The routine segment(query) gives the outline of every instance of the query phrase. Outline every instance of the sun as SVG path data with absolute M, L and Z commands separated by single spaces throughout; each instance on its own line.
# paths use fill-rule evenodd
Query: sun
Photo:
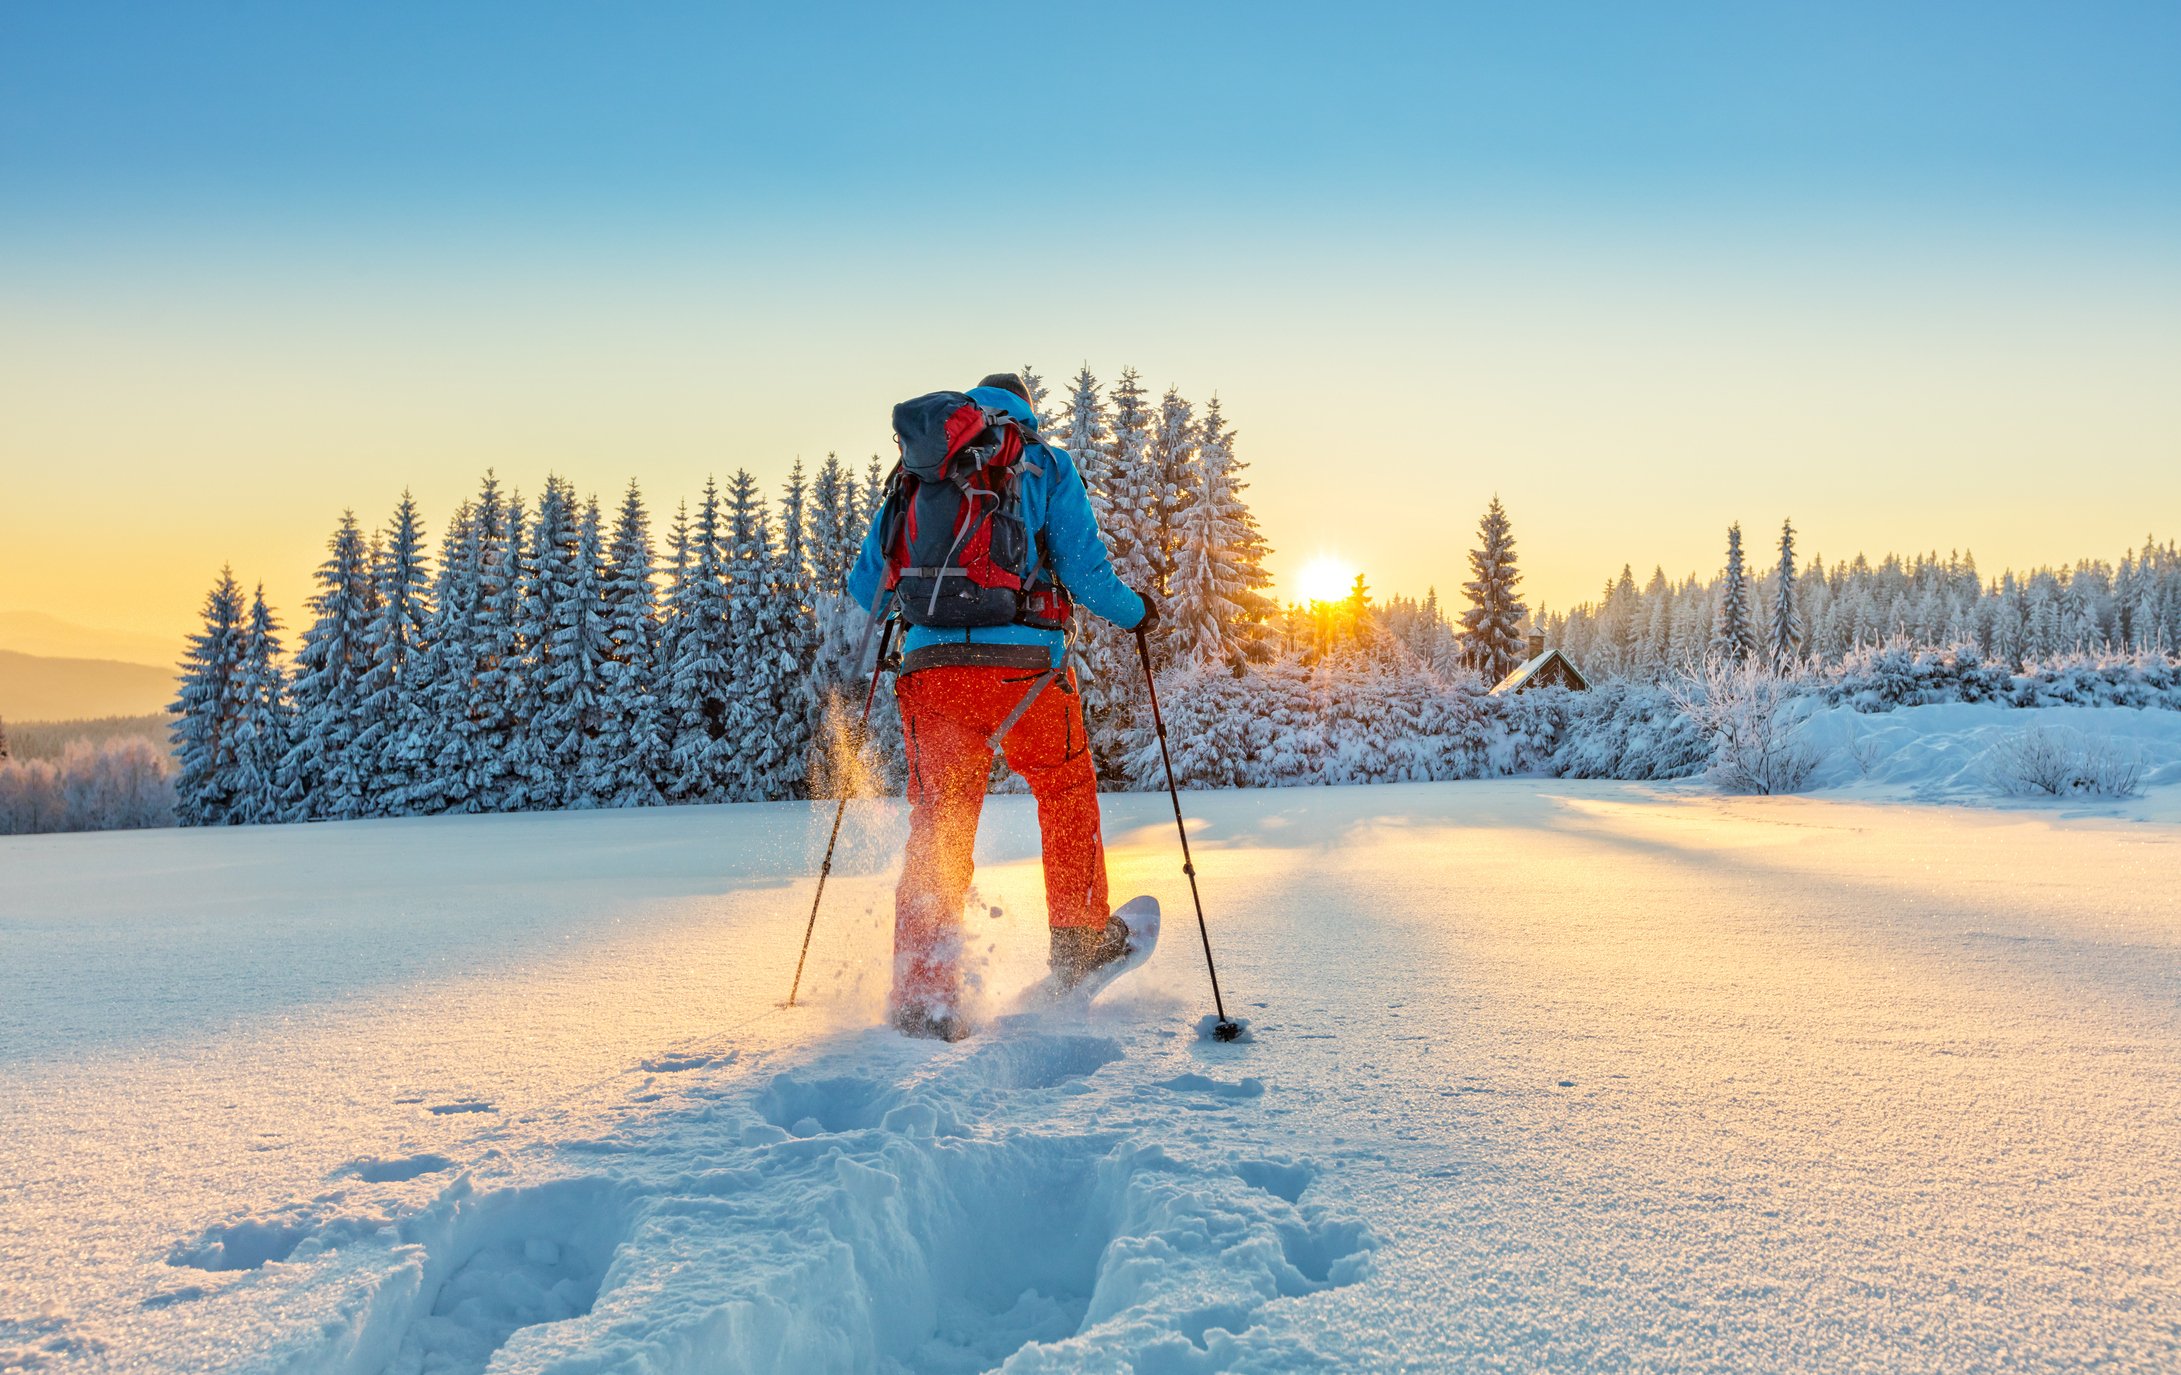
M 1356 567 L 1335 555 L 1320 554 L 1300 569 L 1296 577 L 1295 589 L 1302 602 L 1338 602 L 1348 597 L 1358 572 Z

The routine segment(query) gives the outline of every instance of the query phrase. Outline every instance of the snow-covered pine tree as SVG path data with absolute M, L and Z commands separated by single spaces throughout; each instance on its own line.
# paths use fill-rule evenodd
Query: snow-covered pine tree
M 1018 375 L 1023 382 L 1028 395 L 1027 399 L 1033 414 L 1037 418 L 1040 435 L 1049 435 L 1053 417 L 1048 407 L 1051 398 L 1049 390 L 1039 375 L 1028 364 L 1021 366 Z
M 675 712 L 669 787 L 674 800 L 691 802 L 728 801 L 736 778 L 735 751 L 740 743 L 729 734 L 728 720 L 733 654 L 719 492 L 716 482 L 708 477 L 695 519 L 688 531 L 685 569 L 669 594 L 669 619 L 673 629 L 673 660 L 668 666 Z
M 727 781 L 729 795 L 738 800 L 770 800 L 793 796 L 804 775 L 810 726 L 803 706 L 794 647 L 804 637 L 796 623 L 803 613 L 793 581 L 773 543 L 770 514 L 752 476 L 738 469 L 728 488 L 726 532 L 729 634 L 725 724 L 726 738 L 733 742 Z
M 471 813 L 486 810 L 495 766 L 491 733 L 497 714 L 497 696 L 489 696 L 484 676 L 491 665 L 492 639 L 485 600 L 497 577 L 507 532 L 507 507 L 494 472 L 487 471 L 476 499 L 459 512 L 449 531 L 450 541 L 461 526 L 460 544 L 444 550 L 431 644 L 434 703 L 423 763 L 411 793 L 411 811 Z
M 1488 683 L 1496 683 L 1522 662 L 1522 623 L 1528 608 L 1516 591 L 1520 579 L 1511 524 L 1496 494 L 1479 522 L 1479 546 L 1469 554 L 1472 576 L 1463 586 L 1470 605 L 1461 615 L 1463 645 L 1467 656 Z
M 675 665 L 679 662 L 681 634 L 684 622 L 678 613 L 691 572 L 691 523 L 686 499 L 680 499 L 669 527 L 665 549 L 666 565 L 665 591 L 659 615 L 659 632 L 655 681 L 659 706 L 661 762 L 655 778 L 663 799 L 674 800 L 682 796 L 676 778 L 675 754 L 680 720 L 684 715 L 675 680 Z
M 607 801 L 597 787 L 604 767 L 600 738 L 604 726 L 608 680 L 607 666 L 613 652 L 604 599 L 605 570 L 602 514 L 595 496 L 585 501 L 579 522 L 573 597 L 563 622 L 565 647 L 561 670 L 574 685 L 575 732 L 563 742 L 563 806 L 579 808 L 599 807 Z
M 430 598 L 431 612 L 422 634 L 422 650 L 409 661 L 390 753 L 383 767 L 387 772 L 388 809 L 406 815 L 426 815 L 446 810 L 454 793 L 464 784 L 458 772 L 443 769 L 440 762 L 458 736 L 448 713 L 461 707 L 471 651 L 470 624 L 477 590 L 473 506 L 466 500 L 456 507 L 443 534 Z
M 413 496 L 405 490 L 386 531 L 377 545 L 373 573 L 377 604 L 366 633 L 367 664 L 360 689 L 361 699 L 353 749 L 360 763 L 364 815 L 397 815 L 406 812 L 410 780 L 408 764 L 414 753 L 405 732 L 415 717 L 410 705 L 430 615 L 427 592 L 428 564 L 421 521 Z
M 861 677 L 862 666 L 855 662 L 857 648 L 863 644 L 870 616 L 845 593 L 846 579 L 860 551 L 865 521 L 861 511 L 860 492 L 854 476 L 835 454 L 829 454 L 813 482 L 809 499 L 807 553 L 815 636 L 813 692 L 820 698 Z
M 480 655 L 475 679 L 477 778 L 475 793 L 478 810 L 490 812 L 518 811 L 528 806 L 530 767 L 529 721 L 535 698 L 523 629 L 529 516 L 519 491 L 506 500 L 500 538 L 491 546 L 481 580 L 478 609 Z
M 637 483 L 632 480 L 618 511 L 602 592 L 607 654 L 602 670 L 602 714 L 594 774 L 584 781 L 584 792 L 606 807 L 648 806 L 661 800 L 658 780 L 664 764 L 659 679 L 659 628 L 648 515 Z
M 1150 454 L 1157 417 L 1134 369 L 1124 369 L 1111 394 L 1111 439 L 1105 456 L 1102 505 L 1094 496 L 1094 507 L 1117 577 L 1132 588 L 1158 594 L 1157 546 L 1158 476 Z M 1086 713 L 1094 754 L 1104 768 L 1117 768 L 1130 718 L 1144 703 L 1135 643 L 1128 632 L 1089 617 L 1083 622 L 1079 648 Z
M 865 525 L 878 514 L 883 505 L 889 465 L 883 463 L 878 455 L 874 454 L 868 461 L 864 474 L 860 505 L 861 514 Z M 860 525 L 857 532 L 860 540 L 862 532 Z
M 1793 526 L 1790 519 L 1783 522 L 1779 545 L 1779 560 L 1775 572 L 1768 648 L 1771 665 L 1776 673 L 1787 673 L 1799 662 L 1805 627 L 1797 606 L 1797 591 Z M 1936 638 L 1938 626 L 1934 624 L 1931 638 Z M 1932 617 L 1936 621 L 1944 620 L 1941 615 Z
M 779 527 L 780 541 L 773 567 L 772 584 L 784 621 L 780 647 L 791 662 L 785 701 L 800 723 L 794 734 L 807 752 L 809 742 L 816 739 L 824 705 L 818 671 L 821 631 L 816 602 L 813 559 L 814 527 L 811 495 L 800 459 L 796 460 L 783 493 Z M 791 795 L 800 795 L 799 786 L 808 774 L 807 760 L 800 758 L 791 770 Z
M 240 590 L 230 568 L 224 568 L 203 604 L 203 628 L 190 638 L 180 668 L 177 697 L 166 709 L 176 717 L 169 730 L 176 757 L 175 816 L 183 826 L 234 824 L 244 820 L 236 804 L 243 784 L 238 735 L 242 711 L 241 676 L 246 634 Z
M 589 550 L 584 549 L 586 512 L 567 480 L 553 475 L 546 480 L 530 530 L 517 637 L 524 648 L 524 671 L 509 715 L 520 724 L 510 772 L 517 795 L 510 798 L 511 808 L 556 808 L 571 805 L 599 722 L 600 667 L 607 652 L 599 598 L 597 531 L 592 525 Z
M 295 713 L 294 742 L 282 764 L 282 798 L 290 820 L 350 819 L 364 814 L 363 778 L 368 765 L 353 749 L 361 709 L 363 682 L 369 666 L 368 631 L 375 603 L 366 543 L 352 511 L 346 513 L 329 543 L 329 557 L 317 572 L 318 593 L 308 603 L 314 617 L 297 654 L 292 691 Z
M 1710 649 L 1712 655 L 1733 663 L 1742 663 L 1748 659 L 1755 646 L 1755 627 L 1751 613 L 1750 592 L 1743 554 L 1741 534 L 1738 522 L 1730 526 L 1728 534 L 1728 550 L 1718 614 Z
M 238 685 L 240 704 L 236 733 L 237 786 L 233 802 L 233 819 L 245 824 L 269 824 L 281 820 L 280 768 L 292 742 L 292 719 L 288 702 L 286 678 L 280 663 L 280 625 L 265 600 L 263 585 L 257 586 L 244 635 Z
M 1064 417 L 1063 428 L 1055 440 L 1068 451 L 1089 492 L 1094 509 L 1103 522 L 1106 510 L 1111 436 L 1106 404 L 1100 394 L 1098 383 L 1086 363 L 1077 374 Z
M 1264 624 L 1274 608 L 1263 590 L 1271 581 L 1263 566 L 1264 544 L 1242 495 L 1230 431 L 1215 396 L 1207 405 L 1198 427 L 1198 454 L 1191 470 L 1196 486 L 1183 506 L 1167 620 L 1174 656 L 1241 671 L 1246 662 L 1265 659 L 1271 653 Z M 1435 592 L 1430 615 L 1438 620 Z
M 1124 369 L 1112 392 L 1112 455 L 1106 482 L 1107 504 L 1099 519 L 1116 575 L 1132 588 L 1159 593 L 1159 562 L 1160 476 L 1151 456 L 1158 419 L 1134 369 Z
M 1671 640 L 1673 598 L 1671 588 L 1664 574 L 1662 565 L 1658 565 L 1642 593 L 1643 634 L 1641 642 L 1640 669 L 1645 676 L 1655 678 L 1661 674 L 1666 663 Z
M 1182 519 L 1199 489 L 1197 467 L 1197 429 L 1192 406 L 1173 386 L 1165 394 L 1154 422 L 1150 454 L 1153 479 L 1152 504 L 1149 516 L 1154 593 L 1162 598 L 1171 596 L 1180 553 Z

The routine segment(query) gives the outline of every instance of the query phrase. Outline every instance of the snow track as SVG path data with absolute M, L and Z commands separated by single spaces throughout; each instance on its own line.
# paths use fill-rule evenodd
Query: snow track
M 1034 818 L 1026 799 L 992 800 L 968 934 L 986 992 L 979 1035 L 949 1047 L 878 1032 L 895 808 L 857 808 L 811 958 L 807 1007 L 780 1011 L 829 814 L 766 806 L 10 839 L 0 853 L 0 1117 L 0 1370 L 77 1375 L 447 1372 L 1585 1370 L 2042 1375 L 2181 1371 L 2181 932 L 2171 788 L 2126 803 L 1995 810 L 1819 798 L 1725 799 L 1701 787 L 1522 781 L 1187 797 L 1229 1009 L 1254 1022 L 1254 1040 L 1208 1042 L 1201 949 L 1177 939 L 1089 1009 L 1006 1010 L 1043 970 Z M 1183 899 L 1164 797 L 1107 798 L 1115 889 Z
M 347 1287 L 334 1316 L 265 1360 L 267 1367 L 379 1375 L 614 1369 L 645 1372 L 1070 1370 L 1127 1352 L 1140 1368 L 1182 1373 L 1230 1369 L 1243 1358 L 1288 1364 L 1310 1353 L 1293 1335 L 1276 1341 L 1255 1321 L 1264 1304 L 1361 1281 L 1376 1239 L 1364 1222 L 1309 1197 L 1316 1166 L 1232 1144 L 1264 1133 L 1244 1116 L 1264 1088 L 1192 1072 L 1124 1093 L 1232 1116 L 1226 1150 L 1182 1150 L 1141 1130 L 1098 1128 L 1115 1107 L 1095 1078 L 1126 1055 L 1117 1039 L 1053 1031 L 1026 1016 L 1005 1021 L 969 1047 L 930 1050 L 872 1031 L 803 1066 L 755 1075 L 690 1067 L 676 1108 L 644 1115 L 622 1131 L 467 1171 L 406 1217 L 358 1215 L 340 1193 L 220 1225 L 177 1247 L 171 1263 L 216 1271 L 305 1266 L 340 1252 L 319 1283 Z M 435 1168 L 433 1158 L 377 1165 L 384 1179 Z

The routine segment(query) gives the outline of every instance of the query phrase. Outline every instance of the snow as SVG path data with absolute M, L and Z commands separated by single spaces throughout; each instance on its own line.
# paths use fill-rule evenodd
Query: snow
M 2096 707 L 2015 708 L 1999 704 L 1955 702 L 1906 707 L 1880 713 L 1863 713 L 1844 705 L 1813 711 L 1804 728 L 1807 740 L 1823 756 L 1812 782 L 1821 789 L 1932 802 L 1990 803 L 2001 791 L 1993 776 L 1993 745 L 2012 735 L 2039 729 L 2102 745 L 2133 760 L 2140 768 L 2142 786 L 2155 790 L 2181 782 L 2181 712 L 2156 708 Z
M 1159 895 L 1168 929 L 1154 958 L 1083 1014 L 1028 1008 L 1045 947 L 1030 800 L 991 799 L 971 921 L 985 1024 L 960 1046 L 912 1043 L 877 1029 L 898 803 L 857 803 L 813 947 L 804 1008 L 780 1009 L 831 805 L 772 804 L 11 838 L 0 842 L 0 1121 L 0 1368 L 191 1371 L 1278 1370 L 2150 1371 L 2181 1366 L 2181 927 L 2171 895 L 2181 831 L 2163 784 L 2133 802 L 1920 806 L 1972 796 L 1950 762 L 2002 710 L 1938 705 L 1862 718 L 1868 731 L 1925 723 L 1822 797 L 1725 798 L 1700 785 L 1530 780 L 1195 794 L 1185 799 L 1229 1010 L 1252 1024 L 1233 1045 L 1199 1035 L 1210 998 L 1163 796 L 1107 799 L 1115 892 Z

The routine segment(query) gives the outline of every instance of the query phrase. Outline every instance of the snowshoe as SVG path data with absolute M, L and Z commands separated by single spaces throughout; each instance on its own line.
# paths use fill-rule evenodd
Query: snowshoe
M 913 1039 L 930 1039 L 951 1042 L 961 1041 L 970 1034 L 971 1028 L 967 1020 L 951 1008 L 913 1004 L 904 1004 L 893 1009 L 890 1018 L 892 1025 L 900 1034 Z
M 1143 896 L 1133 899 L 1114 912 L 1103 929 L 1054 927 L 1052 931 L 1051 971 L 1041 987 L 1046 996 L 1088 1002 L 1115 979 L 1146 962 L 1157 945 L 1161 911 L 1155 898 Z

